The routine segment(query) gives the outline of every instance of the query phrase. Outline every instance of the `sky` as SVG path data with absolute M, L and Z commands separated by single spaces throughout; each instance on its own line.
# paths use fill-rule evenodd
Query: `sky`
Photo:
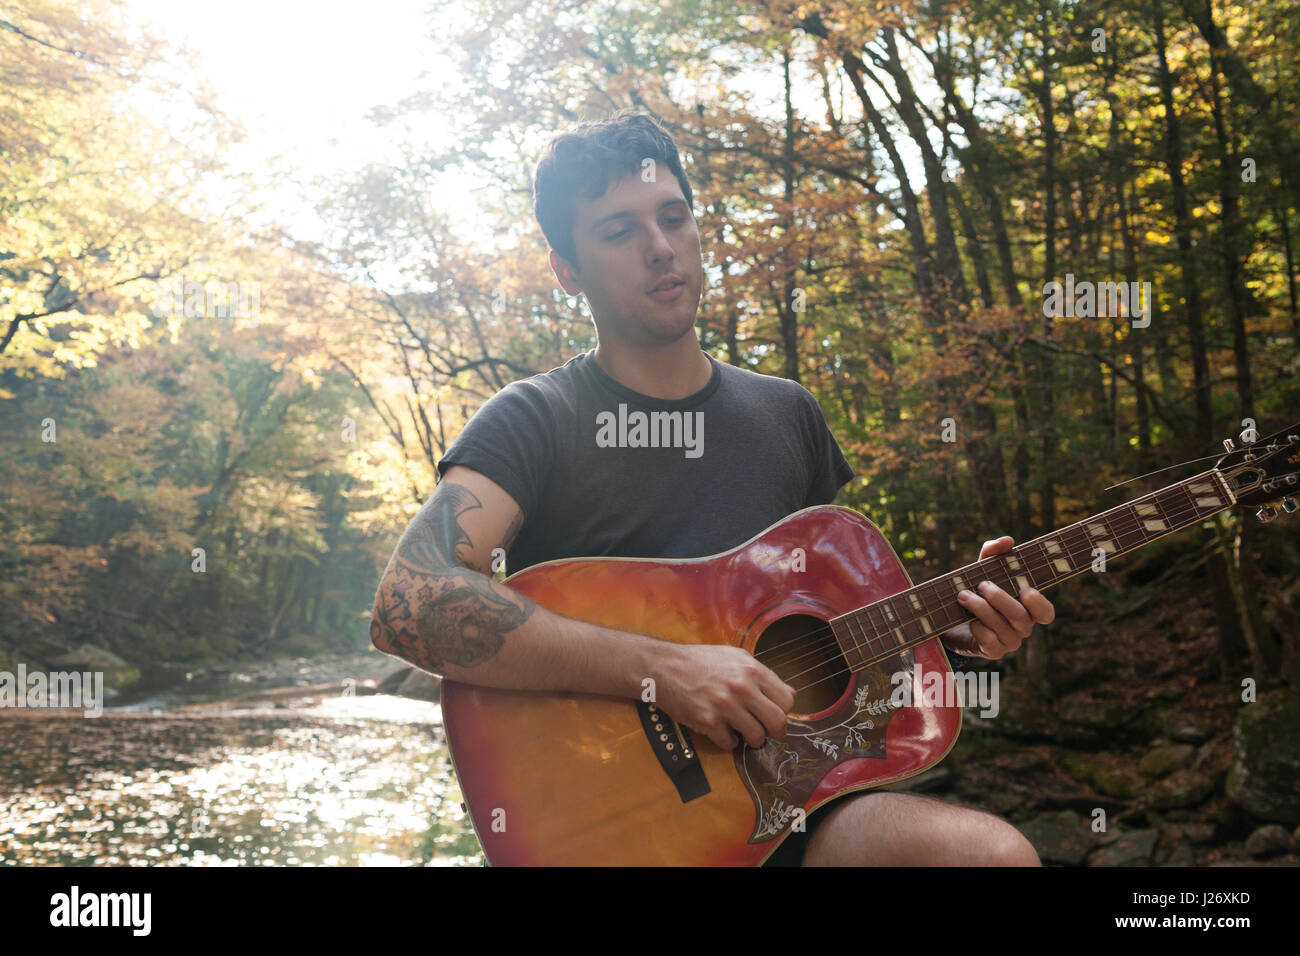
M 315 201 L 369 163 L 402 163 L 400 144 L 407 133 L 399 127 L 379 127 L 366 116 L 374 107 L 394 105 L 413 92 L 471 79 L 450 76 L 438 36 L 459 31 L 455 4 L 442 6 L 436 20 L 428 11 L 428 0 L 380 0 L 362 7 L 337 0 L 226 0 L 220 4 L 180 0 L 125 0 L 129 18 L 148 22 L 174 47 L 183 47 L 195 53 L 199 77 L 189 76 L 179 59 L 173 69 L 182 80 L 203 80 L 214 90 L 218 107 L 244 125 L 248 138 L 224 157 L 234 170 L 264 177 L 270 170 L 290 174 L 293 184 L 266 191 L 267 215 L 302 238 L 328 240 L 330 228 L 315 213 Z M 491 244 L 495 235 L 477 208 L 476 198 L 488 180 L 474 178 L 472 170 L 448 170 L 435 186 L 436 203 L 469 239 Z M 733 78 L 728 85 L 745 85 L 757 95 L 756 105 L 768 103 L 774 125 L 781 121 L 780 60 L 770 68 Z M 800 110 L 808 117 L 821 117 L 820 89 L 808 82 L 796 89 Z M 420 123 L 439 127 L 437 116 L 420 115 Z M 920 163 L 908 156 L 909 167 Z
M 273 200 L 281 219 L 307 238 L 319 238 L 323 224 L 314 216 L 312 181 L 319 177 L 337 182 L 338 175 L 375 163 L 400 163 L 399 132 L 378 127 L 366 118 L 371 108 L 394 104 L 408 94 L 438 82 L 439 52 L 424 0 L 383 0 L 363 6 L 329 0 L 225 0 L 220 4 L 172 0 L 126 0 L 130 18 L 149 22 L 174 47 L 184 47 L 196 53 L 200 75 L 216 93 L 218 106 L 245 126 L 248 138 L 227 157 L 234 168 L 257 173 L 271 168 L 292 170 L 302 194 L 280 189 Z M 473 221 L 472 190 L 446 190 L 450 205 L 461 205 L 458 214 Z

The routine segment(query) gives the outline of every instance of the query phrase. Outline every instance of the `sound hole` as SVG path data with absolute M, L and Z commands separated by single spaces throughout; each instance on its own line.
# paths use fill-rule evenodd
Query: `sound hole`
M 816 714 L 832 706 L 846 690 L 850 676 L 848 667 L 827 622 L 805 615 L 794 615 L 776 620 L 764 630 L 755 647 L 755 657 L 797 691 L 792 714 L 799 716 Z

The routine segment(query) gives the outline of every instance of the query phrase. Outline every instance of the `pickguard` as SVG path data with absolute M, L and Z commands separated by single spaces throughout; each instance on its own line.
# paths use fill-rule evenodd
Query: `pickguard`
M 789 718 L 785 740 L 768 739 L 760 749 L 742 745 L 734 756 L 736 767 L 755 805 L 756 822 L 748 843 L 769 842 L 802 821 L 812 795 L 826 775 L 838 765 L 852 759 L 867 758 L 884 759 L 887 727 L 898 707 L 892 699 L 897 685 L 891 679 L 894 672 L 906 672 L 909 687 L 914 664 L 911 650 L 857 672 L 845 695 L 831 712 L 809 719 Z

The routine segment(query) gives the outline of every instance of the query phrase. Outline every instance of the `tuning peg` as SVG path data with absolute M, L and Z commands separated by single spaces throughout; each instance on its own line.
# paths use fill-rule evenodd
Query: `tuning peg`
M 1223 440 L 1224 449 L 1228 452 L 1232 452 L 1235 447 L 1233 440 L 1230 438 Z
M 1256 516 L 1261 523 L 1267 523 L 1275 519 L 1278 513 L 1276 509 L 1270 505 L 1265 505 L 1256 512 Z
M 1282 507 L 1288 514 L 1293 513 L 1297 510 L 1298 505 L 1295 499 L 1290 497 L 1286 497 L 1282 499 Z

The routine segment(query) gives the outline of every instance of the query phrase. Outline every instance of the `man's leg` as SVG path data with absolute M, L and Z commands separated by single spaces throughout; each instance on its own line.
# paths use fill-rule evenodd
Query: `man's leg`
M 827 815 L 811 835 L 803 859 L 803 866 L 917 866 L 1004 865 L 1041 866 L 1038 855 L 1027 839 L 1012 825 L 988 813 L 915 794 L 876 792 L 845 797 L 825 808 Z

